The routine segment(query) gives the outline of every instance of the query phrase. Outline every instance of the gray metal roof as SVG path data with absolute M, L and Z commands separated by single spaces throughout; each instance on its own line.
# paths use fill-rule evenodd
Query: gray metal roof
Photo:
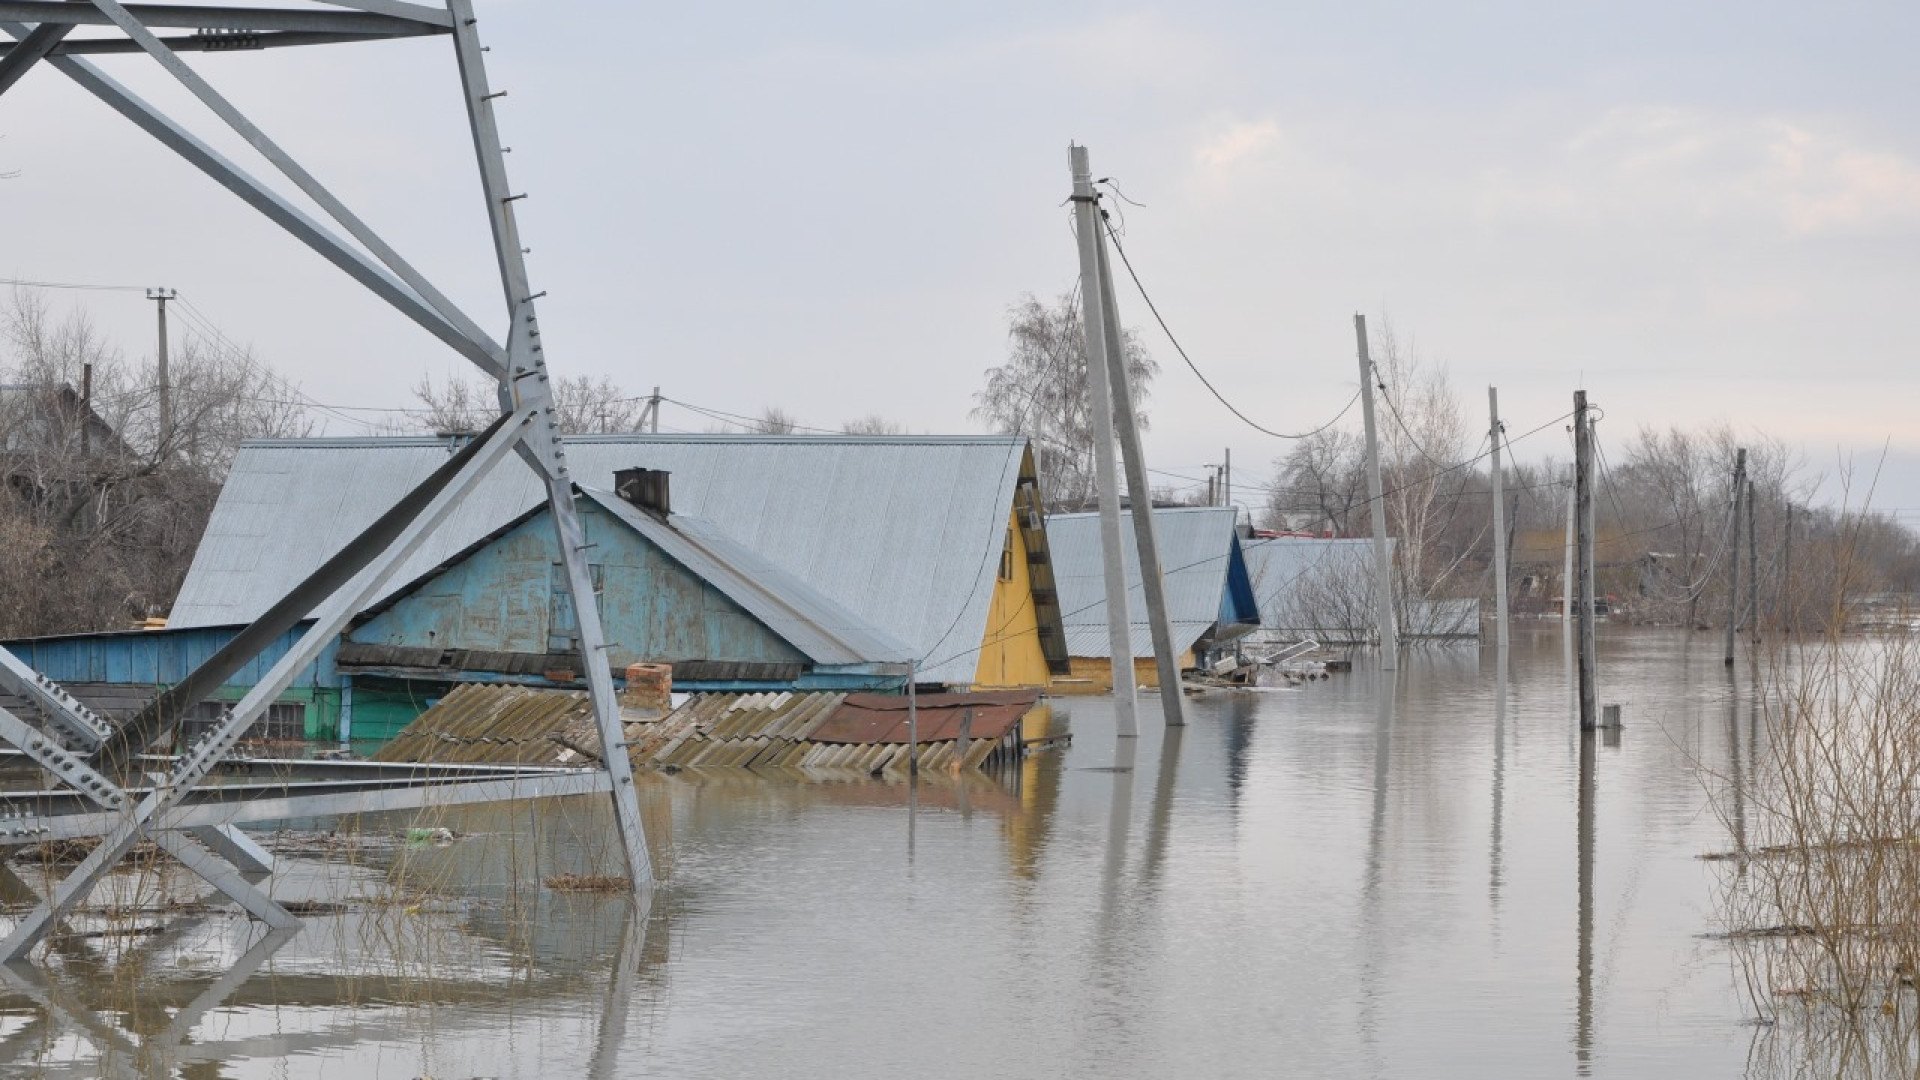
M 1370 634 L 1375 580 L 1370 539 L 1284 537 L 1249 540 L 1243 548 L 1261 615 L 1262 628 L 1269 631 Z
M 894 662 L 916 659 L 908 646 L 878 629 L 759 554 L 743 546 L 704 520 L 674 513 L 664 522 L 612 493 L 582 487 L 587 496 L 742 607 L 816 663 L 836 665 Z
M 1154 519 L 1175 649 L 1185 651 L 1218 621 L 1233 547 L 1237 542 L 1234 511 L 1226 508 L 1155 508 Z M 1104 577 L 1098 513 L 1049 515 L 1046 526 L 1070 656 L 1110 657 Z M 1139 561 L 1130 517 L 1122 515 L 1123 551 L 1126 565 L 1131 648 L 1135 657 L 1152 657 L 1153 647 L 1142 594 Z
M 670 471 L 674 512 L 703 520 L 931 662 L 923 679 L 971 683 L 1026 442 L 1011 436 L 931 437 L 620 435 L 569 438 L 565 446 L 574 481 L 587 487 L 612 488 L 614 470 L 639 466 Z M 454 444 L 445 438 L 356 438 L 252 441 L 240 449 L 169 620 L 170 626 L 228 625 L 250 621 L 445 460 Z M 480 484 L 391 579 L 389 591 L 419 576 L 542 501 L 540 481 L 523 463 L 508 460 Z

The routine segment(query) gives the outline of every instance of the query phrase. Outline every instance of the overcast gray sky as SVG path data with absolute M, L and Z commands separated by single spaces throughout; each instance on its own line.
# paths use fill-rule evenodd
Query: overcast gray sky
M 1069 139 L 1145 208 L 1127 208 L 1129 253 L 1193 358 L 1257 420 L 1285 430 L 1324 422 L 1353 394 L 1352 312 L 1386 313 L 1476 412 L 1493 382 L 1515 435 L 1563 413 L 1580 384 L 1606 409 L 1603 439 L 1621 448 L 1638 425 L 1729 423 L 1791 439 L 1817 471 L 1892 447 L 1878 505 L 1920 509 L 1920 432 L 1910 418 L 1910 361 L 1920 340 L 1920 139 L 1912 59 L 1920 8 L 1910 4 L 1013 4 L 669 5 L 478 0 L 522 215 L 550 363 L 735 413 L 777 404 L 818 427 L 877 412 L 925 432 L 964 431 L 982 371 L 1003 359 L 1005 307 L 1022 293 L 1059 294 L 1077 275 L 1064 197 Z M 459 370 L 444 348 L 47 68 L 0 98 L 0 204 L 6 207 L 0 275 L 71 282 L 169 285 L 319 401 L 400 406 L 419 373 Z M 503 322 L 449 45 L 444 39 L 190 58 L 484 324 Z M 1165 367 L 1152 399 L 1151 464 L 1190 473 L 1231 445 L 1240 478 L 1261 479 L 1285 445 L 1239 425 L 1188 375 L 1124 282 L 1122 308 Z M 59 294 L 88 310 L 134 354 L 151 351 L 151 305 L 135 292 Z M 105 66 L 240 156 L 238 144 L 139 57 L 107 57 Z M 1522 455 L 1565 451 L 1552 431 L 1522 445 Z M 706 419 L 668 407 L 665 424 L 699 431 Z

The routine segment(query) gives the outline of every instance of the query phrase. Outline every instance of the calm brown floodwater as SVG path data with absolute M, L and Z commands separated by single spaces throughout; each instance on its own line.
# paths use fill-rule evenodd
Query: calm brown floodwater
M 1603 701 L 1625 704 L 1625 737 L 1597 752 L 1589 876 L 1581 872 L 1578 753 L 1557 625 L 1516 640 L 1508 710 L 1496 720 L 1492 651 L 1444 649 L 1410 653 L 1387 696 L 1370 666 L 1296 691 L 1212 694 L 1190 701 L 1191 726 L 1166 739 L 1146 698 L 1131 772 L 1117 771 L 1110 701 L 1068 698 L 1072 750 L 1030 763 L 1017 785 L 923 783 L 911 814 L 905 787 L 682 775 L 649 781 L 647 813 L 666 887 L 638 923 L 626 898 L 566 898 L 532 886 L 552 873 L 593 870 L 613 856 L 600 803 L 549 804 L 448 817 L 456 842 L 296 852 L 275 887 L 281 895 L 348 902 L 282 944 L 225 911 L 176 915 L 162 935 L 66 940 L 46 967 L 0 984 L 0 1073 L 23 1076 L 360 1077 L 1133 1077 L 1735 1076 L 1757 1034 L 1718 926 L 1714 867 L 1695 856 L 1731 846 L 1697 766 L 1738 775 L 1754 750 L 1711 636 L 1608 628 L 1602 639 Z M 159 895 L 176 883 L 122 880 L 119 887 Z M 387 836 L 407 822 L 368 823 Z

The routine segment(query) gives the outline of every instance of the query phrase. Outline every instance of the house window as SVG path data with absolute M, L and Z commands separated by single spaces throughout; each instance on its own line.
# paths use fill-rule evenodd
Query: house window
M 287 742 L 304 740 L 306 707 L 302 702 L 270 702 L 263 718 L 257 720 L 245 735 L 245 741 Z M 216 728 L 231 708 L 232 703 L 208 701 L 198 704 L 185 712 L 181 719 L 181 732 L 184 743 L 190 745 Z
M 1014 531 L 1010 528 L 1006 532 L 1005 541 L 1001 556 L 998 577 L 1000 581 L 1011 581 L 1014 576 Z

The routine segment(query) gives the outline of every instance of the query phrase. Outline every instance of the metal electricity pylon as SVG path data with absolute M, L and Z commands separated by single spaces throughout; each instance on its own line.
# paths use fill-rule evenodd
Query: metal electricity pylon
M 256 816 L 207 798 L 200 784 L 291 682 L 368 605 L 425 538 L 504 457 L 518 456 L 544 483 L 579 626 L 580 649 L 603 751 L 604 776 L 474 778 L 471 791 L 370 778 L 343 801 L 340 792 L 277 798 L 280 816 L 302 816 L 320 805 L 378 808 L 587 790 L 611 791 L 627 867 L 636 890 L 651 888 L 652 874 L 558 422 L 520 238 L 497 125 L 471 0 L 448 0 L 444 9 L 394 0 L 323 0 L 328 6 L 244 7 L 84 0 L 0 0 L 0 28 L 16 40 L 0 54 L 0 94 L 39 64 L 70 78 L 477 366 L 498 383 L 500 417 L 466 447 L 189 676 L 117 729 L 0 649 L 0 685 L 30 698 L 49 721 L 41 728 L 0 709 L 0 734 L 73 791 L 42 792 L 33 807 L 0 822 L 0 844 L 60 833 L 98 835 L 101 842 L 0 945 L 0 960 L 20 960 L 144 836 L 152 839 L 258 918 L 279 927 L 296 921 L 252 882 L 271 864 L 232 824 Z M 467 109 L 504 300 L 492 333 L 460 309 L 181 58 L 184 52 L 220 52 L 435 36 L 450 40 Z M 333 220 L 317 221 L 101 70 L 88 55 L 145 52 Z M 142 752 L 177 726 L 180 716 L 280 637 L 309 619 L 312 625 L 206 736 L 144 784 Z M 75 792 L 93 805 L 91 812 L 61 816 L 46 809 Z

